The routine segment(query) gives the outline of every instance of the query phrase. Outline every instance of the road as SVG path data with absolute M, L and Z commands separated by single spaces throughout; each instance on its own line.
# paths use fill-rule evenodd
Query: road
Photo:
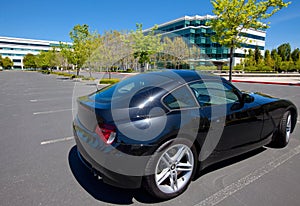
M 299 205 L 300 197 L 300 123 L 298 123 L 289 145 L 283 149 L 262 148 L 244 155 L 217 164 L 203 171 L 200 177 L 195 180 L 184 194 L 172 200 L 161 202 L 152 198 L 141 189 L 137 190 L 128 190 L 115 188 L 104 184 L 94 178 L 92 174 L 80 163 L 76 155 L 76 149 L 71 126 L 74 112 L 72 105 L 74 96 L 79 96 L 87 92 L 95 90 L 95 85 L 87 83 L 78 83 L 52 75 L 45 75 L 35 72 L 5 71 L 0 73 L 0 196 L 0 206 L 67 205 L 98 205 L 185 205 L 190 206 L 213 205 L 265 205 L 269 206 L 294 205 Z M 248 84 L 239 83 L 235 85 L 244 90 L 257 91 L 292 100 L 297 106 L 300 112 L 300 87 L 272 85 Z

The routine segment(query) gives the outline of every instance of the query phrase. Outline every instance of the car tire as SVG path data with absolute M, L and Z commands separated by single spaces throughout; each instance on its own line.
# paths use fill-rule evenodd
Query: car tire
M 290 111 L 286 111 L 283 116 L 278 127 L 278 130 L 274 133 L 273 138 L 273 140 L 271 144 L 274 147 L 279 148 L 283 148 L 289 143 L 291 130 L 292 128 L 292 116 Z
M 193 178 L 197 167 L 198 158 L 197 160 L 197 152 L 195 146 L 189 140 L 185 139 L 177 139 L 179 138 L 168 141 L 159 147 L 151 158 L 148 162 L 146 169 L 146 175 L 144 178 L 143 185 L 146 190 L 153 196 L 160 199 L 170 199 L 179 195 L 185 191 Z

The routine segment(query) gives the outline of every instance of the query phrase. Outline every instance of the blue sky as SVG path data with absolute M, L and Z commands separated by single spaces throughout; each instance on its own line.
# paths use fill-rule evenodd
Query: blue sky
M 153 25 L 162 23 L 187 15 L 201 15 L 212 14 L 212 7 L 209 0 L 146 0 L 111 0 L 109 1 L 93 0 L 2 0 L 0 4 L 0 36 L 7 36 L 60 41 L 70 41 L 69 37 L 69 33 L 75 24 L 88 24 L 91 30 L 96 30 L 100 33 L 109 30 L 135 30 L 135 23 L 142 23 L 144 28 L 152 27 Z M 293 0 L 292 4 L 277 13 L 269 19 L 271 26 L 267 31 L 266 48 L 271 49 L 276 48 L 283 43 L 290 42 L 292 49 L 300 47 L 300 0 Z

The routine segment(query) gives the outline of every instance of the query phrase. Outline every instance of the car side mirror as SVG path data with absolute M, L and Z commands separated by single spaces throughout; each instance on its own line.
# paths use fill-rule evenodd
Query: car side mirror
M 246 93 L 243 93 L 242 96 L 242 102 L 245 103 L 250 103 L 254 101 L 254 97 Z

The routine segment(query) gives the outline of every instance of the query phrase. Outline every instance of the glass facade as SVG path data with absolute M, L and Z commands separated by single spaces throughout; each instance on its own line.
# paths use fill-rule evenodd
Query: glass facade
M 208 16 L 195 16 L 191 17 L 187 16 L 168 22 L 158 26 L 157 34 L 159 32 L 163 36 L 168 36 L 172 38 L 172 36 L 182 36 L 190 47 L 195 46 L 199 48 L 199 59 L 209 59 L 212 61 L 219 61 L 228 62 L 229 54 L 229 49 L 215 42 L 212 42 L 211 37 L 214 33 L 214 32 L 210 27 L 206 26 L 207 21 L 215 17 L 207 15 Z M 265 31 L 252 31 L 245 31 L 241 33 L 241 36 L 245 37 L 249 40 L 250 39 L 249 43 L 243 43 L 240 50 L 235 50 L 234 57 L 239 58 L 245 58 L 244 49 L 254 49 L 257 47 L 262 51 L 264 51 L 265 41 Z M 235 64 L 239 62 L 236 61 Z M 257 43 L 250 43 L 255 42 Z

